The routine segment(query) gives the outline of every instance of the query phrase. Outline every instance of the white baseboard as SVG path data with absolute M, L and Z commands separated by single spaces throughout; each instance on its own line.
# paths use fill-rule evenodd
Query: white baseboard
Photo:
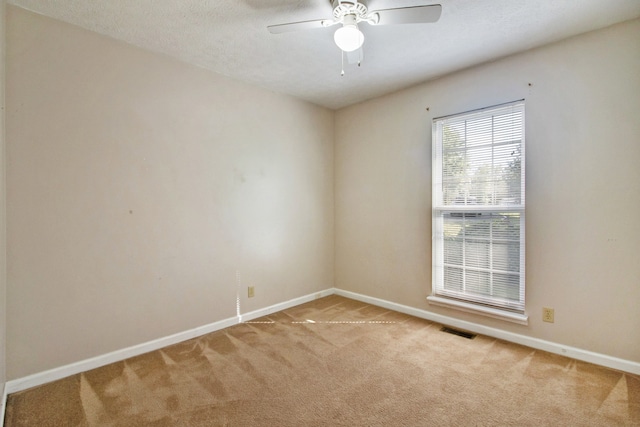
M 247 322 L 257 318 L 261 317 L 299 305 L 310 301 L 331 295 L 335 293 L 334 288 L 330 288 L 325 290 L 293 299 L 282 303 L 275 304 L 271 306 L 240 315 L 240 322 Z
M 17 379 L 8 381 L 5 386 L 4 396 L 13 393 L 61 379 L 73 375 L 153 351 L 197 337 L 247 321 L 308 302 L 334 293 L 333 287 L 322 291 L 307 295 L 244 314 L 226 319 L 137 345 L 119 350 L 95 357 Z M 3 418 L 0 418 L 1 427 Z
M 237 324 L 238 317 L 230 318 L 161 338 L 80 361 L 49 370 L 27 376 L 19 379 L 11 380 L 6 383 L 7 394 L 25 390 L 29 388 L 61 379 L 66 377 L 114 363 L 190 339 Z
M 481 325 L 372 297 L 335 288 L 331 288 L 237 316 L 137 345 L 25 377 L 9 381 L 5 384 L 2 399 L 0 426 L 3 424 L 6 399 L 7 394 L 20 391 L 113 363 L 117 362 L 222 329 L 261 317 L 323 297 L 335 294 L 435 322 L 534 348 L 630 373 L 640 375 L 640 363 L 635 362 L 588 351 Z
M 466 330 L 471 332 L 496 338 L 533 348 L 618 370 L 634 374 L 640 375 L 640 363 L 589 351 L 519 334 L 489 327 L 411 307 L 380 299 L 335 288 L 335 294 L 356 300 L 407 314 L 445 325 Z

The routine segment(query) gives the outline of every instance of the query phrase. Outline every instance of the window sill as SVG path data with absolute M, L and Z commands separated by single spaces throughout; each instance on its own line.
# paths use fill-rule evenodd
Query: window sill
M 433 305 L 446 307 L 462 311 L 481 315 L 507 321 L 523 325 L 528 325 L 528 316 L 525 314 L 521 314 L 498 309 L 473 304 L 436 296 L 428 296 L 427 299 L 428 303 Z

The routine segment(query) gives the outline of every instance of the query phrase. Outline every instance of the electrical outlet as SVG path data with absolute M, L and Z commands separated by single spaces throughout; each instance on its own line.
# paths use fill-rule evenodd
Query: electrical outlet
M 255 296 L 255 291 L 254 286 L 249 286 L 248 289 L 248 297 L 251 298 Z
M 554 309 L 552 308 L 543 307 L 543 311 L 542 320 L 549 323 L 554 323 Z

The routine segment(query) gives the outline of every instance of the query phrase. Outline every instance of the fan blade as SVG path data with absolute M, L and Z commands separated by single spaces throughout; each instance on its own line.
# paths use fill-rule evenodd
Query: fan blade
M 275 34 L 279 34 L 289 32 L 308 30 L 312 29 L 325 28 L 329 26 L 339 23 L 332 20 L 314 20 L 312 21 L 304 21 L 300 22 L 283 24 L 273 25 L 267 27 L 270 33 Z
M 378 13 L 378 22 L 374 25 L 388 25 L 401 24 L 424 23 L 430 23 L 435 22 L 441 17 L 442 7 L 439 3 L 435 5 L 430 5 L 381 10 L 373 12 L 372 14 Z

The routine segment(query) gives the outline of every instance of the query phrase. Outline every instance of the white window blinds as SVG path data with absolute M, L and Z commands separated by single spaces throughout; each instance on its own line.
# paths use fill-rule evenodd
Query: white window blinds
M 524 313 L 524 222 L 525 216 L 524 103 L 522 101 L 433 120 L 433 295 Z

